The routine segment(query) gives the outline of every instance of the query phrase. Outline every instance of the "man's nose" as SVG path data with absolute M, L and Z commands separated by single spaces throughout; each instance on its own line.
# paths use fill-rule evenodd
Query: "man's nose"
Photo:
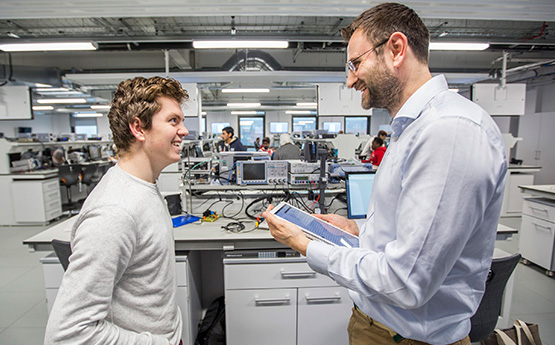
M 358 79 L 357 75 L 356 77 L 356 72 L 351 72 L 353 71 L 348 70 L 347 80 L 347 84 L 348 88 L 353 88 L 355 84 Z

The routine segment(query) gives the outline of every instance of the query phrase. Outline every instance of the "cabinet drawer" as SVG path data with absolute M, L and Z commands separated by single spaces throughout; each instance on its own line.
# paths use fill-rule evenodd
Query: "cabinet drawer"
M 555 222 L 555 203 L 549 200 L 545 199 L 534 198 L 524 199 L 523 213 L 532 216 L 551 222 Z
M 60 202 L 58 202 L 58 206 L 54 208 L 53 208 L 45 213 L 45 221 L 48 221 L 56 218 L 61 216 L 62 214 L 62 210 Z
M 45 204 L 45 208 L 44 209 L 46 213 L 49 213 L 51 211 L 61 209 L 61 200 L 54 200 Z
M 552 270 L 552 264 L 553 250 L 555 235 L 555 224 L 524 214 L 522 220 L 520 233 L 519 248 L 524 258 L 525 258 L 533 262 L 546 269 Z
M 43 199 L 45 203 L 51 202 L 52 201 L 59 200 L 61 199 L 60 195 L 59 190 L 52 190 L 54 191 L 49 191 L 44 193 L 43 195 Z
M 45 194 L 52 191 L 59 191 L 60 187 L 59 186 L 59 182 L 57 179 L 53 179 L 43 183 L 42 189 Z
M 310 268 L 306 262 L 299 263 L 266 263 L 244 264 L 225 264 L 224 271 L 225 289 L 258 288 L 298 287 L 331 286 L 338 286 L 333 280 L 326 276 L 316 273 Z

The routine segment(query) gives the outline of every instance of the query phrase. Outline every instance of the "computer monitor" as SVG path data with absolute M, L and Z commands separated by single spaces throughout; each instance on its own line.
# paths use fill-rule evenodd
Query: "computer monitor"
M 91 160 L 97 160 L 101 158 L 101 147 L 97 145 L 89 145 L 88 147 L 89 155 Z
M 342 129 L 341 126 L 341 122 L 323 122 L 323 129 L 327 129 L 329 133 L 337 133 Z
M 347 205 L 348 217 L 350 219 L 355 219 L 366 218 L 374 180 L 375 174 L 374 172 L 351 172 L 346 174 Z
M 211 124 L 211 132 L 214 134 L 221 134 L 223 129 L 224 128 L 232 125 L 228 122 L 214 122 L 212 123 Z
M 287 122 L 270 122 L 270 133 L 273 134 L 289 133 L 289 123 Z

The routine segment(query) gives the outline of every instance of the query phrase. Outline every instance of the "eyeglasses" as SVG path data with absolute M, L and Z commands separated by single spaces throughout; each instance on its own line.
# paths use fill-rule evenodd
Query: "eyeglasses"
M 347 62 L 346 64 L 350 71 L 354 73 L 356 72 L 357 68 L 357 66 L 355 66 L 355 62 L 361 58 L 363 56 L 373 51 L 387 42 L 388 42 L 389 38 L 388 38 L 375 46 L 364 52 L 357 57 L 348 61 Z

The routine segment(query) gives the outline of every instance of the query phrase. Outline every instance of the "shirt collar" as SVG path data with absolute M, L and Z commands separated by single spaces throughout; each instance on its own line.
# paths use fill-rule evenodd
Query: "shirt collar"
M 444 75 L 439 75 L 432 78 L 423 85 L 412 95 L 409 98 L 403 105 L 395 117 L 392 122 L 393 138 L 398 138 L 407 126 L 419 116 L 424 108 L 429 102 L 432 99 L 438 94 L 449 89 Z

